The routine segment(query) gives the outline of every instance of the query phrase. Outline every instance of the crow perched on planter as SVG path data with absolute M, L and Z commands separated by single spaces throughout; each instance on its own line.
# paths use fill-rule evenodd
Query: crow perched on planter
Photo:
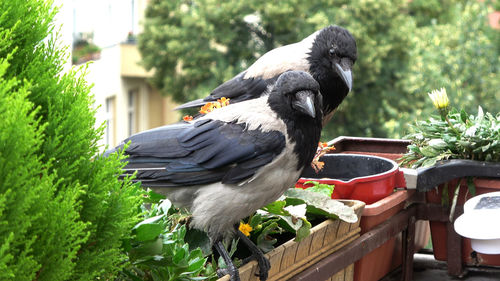
M 330 119 L 333 113 L 352 88 L 352 78 L 351 69 L 357 58 L 357 51 L 355 39 L 346 29 L 338 26 L 329 26 L 316 32 L 299 42 L 273 49 L 262 56 L 247 69 L 214 89 L 209 96 L 183 104 L 178 109 L 194 107 L 198 107 L 210 101 L 215 101 L 223 97 L 230 98 L 233 103 L 256 98 L 269 92 L 268 87 L 273 84 L 282 73 L 291 70 L 297 70 L 309 72 L 319 84 L 324 101 L 323 106 L 324 124 Z
M 125 169 L 129 174 L 137 171 L 136 180 L 141 181 L 143 186 L 148 187 L 166 195 L 177 206 L 183 206 L 189 209 L 193 217 L 189 226 L 207 232 L 214 245 L 229 266 L 229 272 L 234 280 L 239 280 L 238 273 L 221 242 L 237 233 L 245 244 L 252 250 L 259 263 L 261 281 L 265 280 L 270 266 L 260 250 L 245 236 L 235 229 L 235 225 L 258 209 L 278 199 L 288 188 L 293 187 L 305 167 L 310 164 L 316 151 L 322 126 L 322 97 L 319 93 L 320 86 L 312 76 L 303 71 L 290 71 L 282 74 L 273 86 L 268 88 L 266 94 L 260 97 L 217 109 L 192 121 L 165 126 L 139 133 L 128 138 L 120 145 L 109 153 L 123 148 L 124 143 L 131 142 L 124 152 L 129 156 Z

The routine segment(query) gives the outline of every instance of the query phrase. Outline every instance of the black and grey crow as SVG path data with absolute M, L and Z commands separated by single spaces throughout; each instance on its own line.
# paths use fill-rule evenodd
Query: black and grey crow
M 343 100 L 352 88 L 352 76 L 351 69 L 357 58 L 357 49 L 354 37 L 344 28 L 337 26 L 329 26 L 316 32 L 299 42 L 276 48 L 264 54 L 247 69 L 214 89 L 209 96 L 202 99 L 192 101 L 178 107 L 180 109 L 201 106 L 207 102 L 214 101 L 223 97 L 230 98 L 232 104 L 242 101 L 259 97 L 268 92 L 268 89 L 282 73 L 291 70 L 298 70 L 310 73 L 320 85 L 320 91 L 323 97 L 323 110 L 325 123 L 331 118 L 333 111 Z
M 218 252 L 225 252 L 220 241 L 235 234 L 235 224 L 265 205 L 278 199 L 288 188 L 293 187 L 305 167 L 309 165 L 316 151 L 322 126 L 322 97 L 319 92 L 320 86 L 312 76 L 303 71 L 289 71 L 280 75 L 273 87 L 267 88 L 266 94 L 260 97 L 217 109 L 192 121 L 165 126 L 139 133 L 126 139 L 124 143 L 131 142 L 124 152 L 129 156 L 125 170 L 131 173 L 137 171 L 136 180 L 141 181 L 143 186 L 151 188 L 166 195 L 175 205 L 187 207 L 192 215 L 190 226 L 207 232 Z M 269 265 L 260 251 L 257 251 L 261 281 L 266 279 Z M 250 240 L 236 231 L 246 245 Z M 237 276 L 237 270 L 232 266 L 230 271 Z M 124 148 L 122 144 L 116 148 Z

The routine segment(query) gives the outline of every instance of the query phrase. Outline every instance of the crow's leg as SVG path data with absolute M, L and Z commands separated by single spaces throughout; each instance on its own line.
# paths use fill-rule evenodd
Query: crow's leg
M 252 255 L 249 259 L 254 258 L 257 260 L 259 267 L 259 274 L 256 276 L 259 276 L 260 280 L 263 281 L 267 280 L 269 271 L 271 266 L 269 260 L 265 257 L 263 253 L 250 239 L 241 232 L 238 229 L 236 232 L 241 241 L 245 244 L 252 253 Z
M 234 265 L 229 254 L 220 240 L 218 240 L 215 244 L 214 242 L 214 247 L 223 259 L 227 266 L 227 268 L 223 269 L 219 269 L 217 272 L 219 278 L 227 274 L 231 275 L 230 276 L 230 280 L 233 281 L 240 281 L 239 273 L 237 268 Z

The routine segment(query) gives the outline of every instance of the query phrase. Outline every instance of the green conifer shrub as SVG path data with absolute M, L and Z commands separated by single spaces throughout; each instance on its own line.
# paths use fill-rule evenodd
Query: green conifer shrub
M 89 85 L 84 80 L 84 69 L 69 71 L 63 74 L 63 65 L 69 56 L 53 34 L 53 18 L 57 11 L 50 0 L 1 0 L 0 5 L 0 280 L 73 280 L 110 279 L 126 264 L 127 258 L 121 249 L 122 241 L 129 236 L 140 212 L 141 189 L 128 181 L 120 181 L 117 177 L 122 167 L 121 155 L 114 155 L 108 158 L 99 157 L 98 140 L 102 137 L 103 127 L 95 129 L 95 111 Z

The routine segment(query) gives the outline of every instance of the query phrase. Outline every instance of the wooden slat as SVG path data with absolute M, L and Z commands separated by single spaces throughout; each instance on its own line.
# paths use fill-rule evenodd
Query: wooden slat
M 330 278 L 333 281 L 344 281 L 345 279 L 345 274 L 344 270 L 342 270 L 338 272 Z
M 411 281 L 413 276 L 413 256 L 415 252 L 415 227 L 416 219 L 414 216 L 410 216 L 407 229 L 403 231 L 403 247 L 402 256 L 403 254 L 402 261 L 402 281 Z
M 403 230 L 408 226 L 408 221 L 411 216 L 415 216 L 416 208 L 409 207 L 409 208 L 401 211 L 389 220 L 375 227 L 351 243 L 314 264 L 304 271 L 290 279 L 293 280 L 324 280 L 339 271 L 358 260 L 365 255 L 378 247 Z
M 303 239 L 298 245 L 298 246 L 295 257 L 295 263 L 301 262 L 303 260 L 307 259 L 309 255 L 309 251 L 311 244 L 313 236 L 314 235 L 309 235 L 309 236 Z
M 299 266 L 295 266 L 294 269 L 286 273 L 282 272 L 279 276 L 275 276 L 271 279 L 272 281 L 277 280 L 288 280 L 292 278 L 296 275 L 303 271 L 305 269 L 309 268 L 322 259 L 327 256 L 336 251 L 337 251 L 342 248 L 356 240 L 359 236 L 359 233 L 354 236 L 351 236 L 349 239 L 345 240 L 341 243 L 330 249 L 326 252 L 324 252 L 313 259 L 310 259 L 305 262 L 301 263 Z
M 312 240 L 309 251 L 309 255 L 314 255 L 324 247 L 323 243 L 325 236 L 327 227 L 324 227 L 317 231 L 312 235 Z
M 290 268 L 292 267 L 295 262 L 296 250 L 297 252 L 298 247 L 298 243 L 290 243 L 285 245 L 282 260 L 280 266 L 280 271 L 286 271 Z
M 459 276 L 463 274 L 462 255 L 462 237 L 457 234 L 454 229 L 453 223 L 448 221 L 446 224 L 447 230 L 447 256 L 448 274 L 454 276 Z
M 326 231 L 323 243 L 324 246 L 330 245 L 330 244 L 334 243 L 335 240 L 337 240 L 337 235 L 338 227 L 340 224 L 340 220 L 336 220 L 334 221 L 326 227 Z
M 345 274 L 344 276 L 344 280 L 348 281 L 349 280 L 354 280 L 354 263 L 344 269 Z
M 273 251 L 269 252 L 268 256 L 267 256 L 271 265 L 277 265 L 275 266 L 271 266 L 271 267 L 268 274 L 270 275 L 268 276 L 273 276 L 279 273 L 280 271 L 280 266 L 283 257 L 284 251 L 282 249 L 278 251 Z

